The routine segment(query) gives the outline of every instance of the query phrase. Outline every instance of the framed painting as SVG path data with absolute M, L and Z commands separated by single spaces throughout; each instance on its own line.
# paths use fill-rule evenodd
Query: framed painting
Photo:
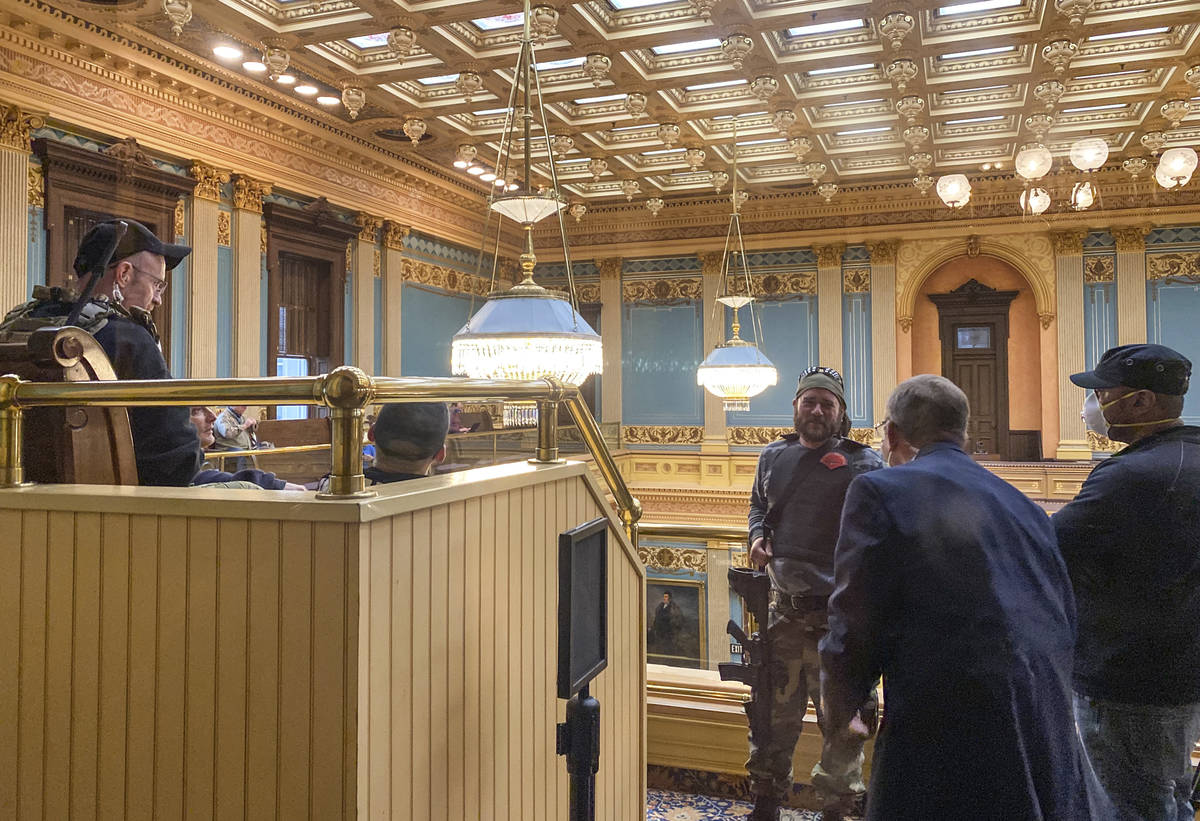
M 695 580 L 671 580 L 660 578 L 646 580 L 647 662 L 687 668 L 704 668 L 707 663 L 706 628 L 707 611 L 704 582 Z

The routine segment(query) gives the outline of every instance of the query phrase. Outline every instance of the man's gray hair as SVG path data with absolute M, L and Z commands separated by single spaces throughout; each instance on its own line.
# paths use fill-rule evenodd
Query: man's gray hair
M 932 374 L 921 374 L 904 381 L 893 391 L 887 403 L 887 417 L 913 446 L 918 448 L 935 441 L 950 441 L 961 445 L 965 440 L 969 409 L 967 396 L 959 387 L 944 377 Z

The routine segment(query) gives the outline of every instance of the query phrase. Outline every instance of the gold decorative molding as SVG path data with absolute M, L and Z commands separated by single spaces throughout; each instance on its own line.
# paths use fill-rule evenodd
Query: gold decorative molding
M 701 300 L 703 293 L 701 278 L 681 277 L 649 280 L 627 280 L 622 283 L 622 297 L 624 302 L 649 302 L 662 303 L 683 300 Z
M 750 278 L 754 298 L 765 300 L 777 300 L 800 294 L 807 295 L 815 295 L 817 289 L 816 274 L 812 271 L 799 271 L 788 273 L 780 273 L 752 274 Z M 745 277 L 731 277 L 728 283 L 730 294 L 745 294 Z
M 28 154 L 30 150 L 30 140 L 32 131 L 44 125 L 44 118 L 40 115 L 27 112 L 14 105 L 8 105 L 0 109 L 0 147 L 12 149 Z
M 881 241 L 868 243 L 868 250 L 872 264 L 884 265 L 889 264 L 895 264 L 896 260 L 897 249 L 899 244 L 899 240 L 883 240 Z
M 262 213 L 263 198 L 272 192 L 272 185 L 240 174 L 234 177 L 234 189 L 233 204 L 234 208 L 260 214 Z
M 260 252 L 263 256 L 267 253 L 268 245 L 268 231 L 265 222 L 260 224 Z
M 345 269 L 348 274 L 352 272 L 354 267 L 354 255 L 353 251 L 354 247 L 354 241 L 347 241 L 344 250 L 344 261 Z
M 502 256 L 499 260 L 497 267 L 497 277 L 500 282 L 504 282 L 512 284 L 517 284 L 521 279 L 521 274 L 519 266 L 516 260 L 510 257 Z
M 128 170 L 129 166 L 138 165 L 154 168 L 154 162 L 134 137 L 125 137 L 108 146 L 101 148 L 99 153 L 116 159 Z
M 634 444 L 699 444 L 703 441 L 704 431 L 703 426 L 665 426 L 643 425 L 628 425 L 622 426 L 621 433 L 622 442 L 627 445 Z
M 1185 279 L 1195 282 L 1200 281 L 1200 252 L 1152 254 L 1147 256 L 1147 278 L 1153 280 L 1172 278 Z
M 870 272 L 870 268 L 864 267 L 843 270 L 843 285 L 845 293 L 868 293 L 870 290 L 871 279 Z
M 216 202 L 220 202 L 221 189 L 223 184 L 229 182 L 230 173 L 202 163 L 194 162 L 190 170 L 191 176 L 198 180 L 193 192 L 193 198 Z
M 231 213 L 224 210 L 219 210 L 217 216 L 217 243 L 221 246 L 231 246 Z
M 426 262 L 406 258 L 402 260 L 402 277 L 404 281 L 436 288 L 447 291 L 482 296 L 486 296 L 491 289 L 489 280 L 449 268 Z
M 376 243 L 378 236 L 378 232 L 383 223 L 383 219 L 360 211 L 355 217 L 356 223 L 360 227 L 359 240 L 372 243 Z
M 1042 329 L 1048 329 L 1056 317 L 1056 314 L 1052 312 L 1038 312 L 1038 316 Z
M 598 283 L 580 283 L 576 285 L 577 302 L 581 303 L 596 304 L 601 304 L 601 298 L 600 287 Z
M 1115 277 L 1115 265 L 1113 257 L 1105 255 L 1084 258 L 1084 283 L 1112 282 Z
M 981 242 L 979 236 L 972 234 L 967 237 L 966 244 L 966 255 L 970 258 L 974 258 L 979 256 L 981 251 Z
M 599 259 L 596 262 L 601 280 L 610 279 L 620 279 L 622 275 L 623 258 L 619 257 L 608 257 Z
M 840 268 L 846 247 L 845 243 L 832 243 L 830 244 L 813 246 L 817 257 L 819 268 Z
M 186 223 L 185 219 L 186 207 L 183 197 L 177 200 L 174 208 L 173 221 L 174 237 L 183 237 L 186 232 Z
M 906 333 L 910 332 L 914 318 L 910 315 L 901 315 L 897 317 L 897 323 L 902 332 Z
M 1086 430 L 1087 440 L 1093 451 L 1098 452 L 1115 452 L 1125 447 L 1124 443 L 1115 442 L 1106 437 L 1102 436 L 1091 430 Z
M 1082 244 L 1086 236 L 1086 232 L 1081 230 L 1071 230 L 1067 231 L 1057 231 L 1050 234 L 1051 241 L 1055 254 L 1059 256 L 1078 255 L 1082 253 Z
M 700 573 L 708 573 L 707 550 L 672 547 L 638 547 L 638 557 L 646 567 L 667 571 L 685 570 Z
M 847 438 L 864 445 L 873 446 L 876 440 L 876 430 L 871 426 L 866 428 L 851 428 L 848 434 Z
M 395 251 L 403 251 L 403 241 L 407 237 L 411 230 L 410 226 L 388 220 L 384 222 L 384 230 L 383 239 L 384 245 L 388 250 Z
M 724 264 L 724 254 L 720 252 L 704 252 L 697 255 L 700 262 L 703 276 L 720 276 L 723 270 Z
M 374 278 L 380 278 L 382 274 L 382 252 L 379 248 L 375 248 L 373 255 L 373 274 Z
M 1110 229 L 1110 233 L 1114 236 L 1117 252 L 1145 252 L 1145 236 L 1150 232 L 1148 227 L 1137 226 L 1135 227 L 1123 227 Z
M 754 426 L 729 426 L 727 430 L 727 437 L 729 444 L 750 446 L 767 444 L 778 439 L 782 436 L 794 432 L 794 428 L 786 427 Z
M 27 200 L 29 206 L 38 207 L 44 207 L 45 203 L 45 197 L 44 178 L 42 166 L 30 164 L 27 170 Z
M 730 551 L 730 561 L 731 567 L 750 569 L 749 555 L 747 551 Z

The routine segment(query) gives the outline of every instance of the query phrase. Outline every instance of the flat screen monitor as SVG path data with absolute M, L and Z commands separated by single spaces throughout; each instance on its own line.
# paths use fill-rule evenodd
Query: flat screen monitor
M 601 517 L 559 535 L 558 638 L 558 698 L 570 699 L 607 667 L 607 541 L 608 519 Z

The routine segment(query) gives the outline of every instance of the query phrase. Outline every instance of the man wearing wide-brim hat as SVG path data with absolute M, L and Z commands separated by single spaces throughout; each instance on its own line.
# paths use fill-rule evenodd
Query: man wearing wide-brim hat
M 1096 466 L 1076 497 L 1052 518 L 1071 576 L 1079 611 L 1074 683 L 1077 724 L 1095 770 L 1119 810 L 1119 821 L 1175 821 L 1193 818 L 1191 751 L 1200 736 L 1200 428 L 1182 419 L 1192 363 L 1180 353 L 1160 344 L 1123 345 L 1105 352 L 1093 370 L 1071 375 L 1073 383 L 1088 390 L 1082 412 L 1090 431 L 1128 445 Z

